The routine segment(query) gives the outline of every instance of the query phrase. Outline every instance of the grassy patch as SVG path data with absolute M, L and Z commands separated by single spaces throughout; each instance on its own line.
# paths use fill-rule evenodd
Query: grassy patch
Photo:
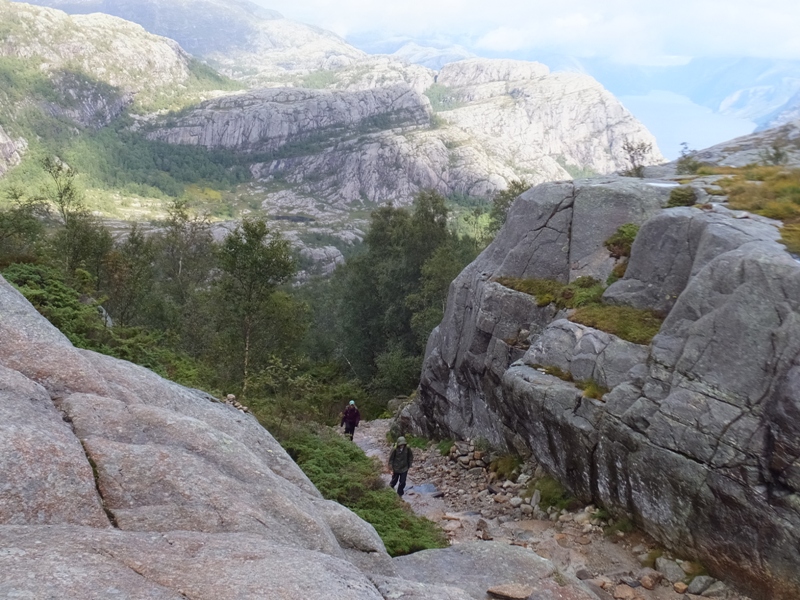
M 660 314 L 655 311 L 622 306 L 595 305 L 578 309 L 570 318 L 571 321 L 608 332 L 625 340 L 638 344 L 649 344 L 658 332 L 664 319 Z
M 560 367 L 554 366 L 543 367 L 545 374 L 557 377 L 563 381 L 572 382 L 574 381 L 572 374 L 570 372 L 562 370 Z
M 693 206 L 697 201 L 697 196 L 695 190 L 688 186 L 683 186 L 675 188 L 671 191 L 667 206 L 669 208 L 676 207 Z
M 623 278 L 627 270 L 628 264 L 627 258 L 618 262 L 613 268 L 611 273 L 607 279 L 606 284 L 609 285 Z
M 430 101 L 434 112 L 452 110 L 464 105 L 457 94 L 447 86 L 435 83 L 424 92 Z
M 539 504 L 542 509 L 546 509 L 552 506 L 560 510 L 567 509 L 574 504 L 575 500 L 561 483 L 551 476 L 545 476 L 532 483 L 531 493 L 535 490 L 540 491 L 540 502 Z
M 444 533 L 432 521 L 416 516 L 394 491 L 386 487 L 380 477 L 379 465 L 353 443 L 327 429 L 323 429 L 316 433 L 308 431 L 294 431 L 281 441 L 287 451 L 325 497 L 347 506 L 362 518 L 373 525 L 383 541 L 390 555 L 397 556 L 431 548 L 439 548 L 448 546 Z
M 576 308 L 599 302 L 605 288 L 601 283 L 591 277 L 580 277 L 570 284 L 564 284 L 554 280 L 544 279 L 527 279 L 508 277 L 496 278 L 496 282 L 508 288 L 532 295 L 536 298 L 538 306 L 545 306 L 554 302 L 559 309 L 568 308 Z
M 576 383 L 577 387 L 583 390 L 583 396 L 588 398 L 597 399 L 603 399 L 601 398 L 611 390 L 603 386 L 594 380 L 589 380 Z
M 513 481 L 516 480 L 519 468 L 522 464 L 522 459 L 516 455 L 506 454 L 492 461 L 489 467 L 490 471 L 497 473 L 498 479 L 509 479 Z
M 766 166 L 750 165 L 742 168 L 720 167 L 707 170 L 716 174 L 724 174 L 729 176 L 717 182 L 727 196 L 731 208 L 748 211 L 784 222 L 782 241 L 791 253 L 800 253 L 800 169 L 790 169 L 780 166 Z
M 634 530 L 635 527 L 633 522 L 627 518 L 623 518 L 613 521 L 615 522 L 604 530 L 605 534 L 609 536 L 614 535 L 616 532 L 629 533 Z
M 454 444 L 453 440 L 447 439 L 439 441 L 436 445 L 438 452 L 443 456 L 449 456 L 450 451 Z
M 640 228 L 639 225 L 632 223 L 621 225 L 614 234 L 603 243 L 614 258 L 629 257 L 633 243 Z
M 331 85 L 336 83 L 337 79 L 335 72 L 330 70 L 318 70 L 310 73 L 303 77 L 300 82 L 301 87 L 315 89 L 324 89 Z

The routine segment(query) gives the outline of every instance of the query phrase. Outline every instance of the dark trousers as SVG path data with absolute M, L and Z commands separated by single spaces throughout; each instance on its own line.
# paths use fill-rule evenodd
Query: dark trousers
M 398 473 L 394 472 L 391 479 L 390 485 L 393 489 L 397 484 L 397 492 L 399 496 L 403 496 L 406 483 L 407 476 L 407 472 Z
M 356 422 L 347 422 L 346 420 L 345 425 L 345 435 L 351 439 L 352 440 L 356 426 Z

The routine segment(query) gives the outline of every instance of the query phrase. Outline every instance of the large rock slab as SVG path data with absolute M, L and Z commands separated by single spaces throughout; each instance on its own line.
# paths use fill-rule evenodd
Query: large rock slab
M 493 343 L 478 323 L 493 322 L 492 330 L 505 331 L 502 302 L 492 305 L 490 318 L 475 319 L 498 271 L 504 274 L 556 273 L 561 282 L 571 277 L 558 242 L 537 244 L 543 224 L 570 210 L 569 246 L 575 246 L 577 192 L 569 195 L 563 187 L 529 191 L 513 205 L 510 222 L 495 241 L 452 285 L 444 320 L 428 341 L 418 401 L 403 411 L 415 430 L 458 438 L 484 436 L 501 446 L 532 456 L 583 500 L 597 502 L 616 513 L 626 514 L 663 543 L 701 560 L 714 576 L 736 584 L 757 599 L 786 600 L 800 596 L 800 493 L 798 429 L 800 414 L 800 265 L 777 241 L 779 229 L 768 220 L 717 207 L 707 211 L 693 208 L 667 209 L 644 223 L 634 244 L 626 277 L 606 290 L 608 301 L 668 312 L 664 325 L 649 347 L 629 346 L 603 333 L 540 313 L 528 339 L 531 345 L 523 357 L 507 363 L 468 351 L 478 338 L 487 349 Z M 540 366 L 553 366 L 601 381 L 613 389 L 601 401 L 585 399 L 573 384 L 543 373 Z M 508 323 L 512 329 L 526 319 L 515 302 Z M 553 241 L 566 229 L 553 226 Z M 551 259 L 541 271 L 533 267 Z
M 408 556 L 396 558 L 395 562 L 402 577 L 433 585 L 444 585 L 462 588 L 472 599 L 487 600 L 487 590 L 501 586 L 513 584 L 529 589 L 533 598 L 562 598 L 566 600 L 593 600 L 594 596 L 580 588 L 576 581 L 571 585 L 563 586 L 549 578 L 555 571 L 553 564 L 529 549 L 498 542 L 475 541 L 460 544 L 444 549 L 422 551 Z
M 16 371 L 0 366 L 0 463 L 2 470 L 0 481 L 0 524 L 73 524 L 97 527 L 111 527 L 103 510 L 90 465 L 78 440 L 53 404 L 45 389 Z
M 645 363 L 648 355 L 648 347 L 628 342 L 608 333 L 562 319 L 551 322 L 542 334 L 534 338 L 529 349 L 520 362 L 530 366 L 554 366 L 571 375 L 576 381 L 585 381 L 592 380 L 609 389 L 631 379 L 629 373 L 632 368 Z
M 421 376 L 420 401 L 406 409 L 404 418 L 413 422 L 428 435 L 444 437 L 484 437 L 499 447 L 507 447 L 515 437 L 495 415 L 503 401 L 497 394 L 503 374 L 510 364 L 522 357 L 526 342 L 532 341 L 556 318 L 562 316 L 553 306 L 539 307 L 532 296 L 506 289 L 494 281 L 497 277 L 540 278 L 567 282 L 581 274 L 605 279 L 613 262 L 603 243 L 619 225 L 630 222 L 640 223 L 666 203 L 670 188 L 624 178 L 544 184 L 528 190 L 513 203 L 502 231 L 478 258 L 461 273 L 451 285 L 444 317 L 429 339 Z M 604 225 L 595 231 L 602 214 L 613 215 L 613 228 Z M 621 377 L 609 367 L 609 375 L 615 383 Z M 573 257 L 582 257 L 585 261 L 570 262 Z
M 678 208 L 667 210 L 647 221 L 634 242 L 629 263 L 624 278 L 611 285 L 604 294 L 604 300 L 609 303 L 666 311 L 672 307 L 690 279 L 715 257 L 746 244 L 756 242 L 775 242 L 781 237 L 775 223 L 762 218 L 717 207 L 713 212 L 692 208 Z M 776 244 L 774 250 L 780 250 L 780 246 Z
M 375 529 L 343 506 L 325 499 L 269 433 L 254 418 L 199 391 L 179 386 L 131 363 L 73 348 L 15 289 L 0 278 L 0 574 L 0 597 L 77 598 L 120 595 L 131 598 L 319 598 L 323 597 L 382 598 L 365 573 L 395 578 L 397 572 Z
M 120 597 L 134 599 L 181 600 L 187 598 L 202 600 L 238 600 L 270 598 L 297 600 L 340 598 L 363 600 L 380 600 L 384 598 L 369 580 L 349 562 L 311 551 L 276 544 L 260 536 L 244 534 L 207 534 L 184 531 L 164 533 L 139 533 L 81 527 L 0 526 L 0 596 L 6 598 L 103 598 Z

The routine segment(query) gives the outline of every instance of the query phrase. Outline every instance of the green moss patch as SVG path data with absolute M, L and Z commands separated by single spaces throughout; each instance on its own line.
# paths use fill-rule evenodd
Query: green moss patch
M 633 243 L 640 229 L 639 225 L 632 223 L 628 223 L 619 227 L 615 233 L 604 242 L 604 244 L 614 258 L 629 257 Z
M 294 431 L 281 441 L 287 451 L 325 497 L 343 504 L 375 527 L 391 556 L 399 556 L 426 549 L 447 547 L 448 543 L 442 530 L 433 522 L 418 516 L 401 500 L 393 490 L 385 486 L 380 476 L 380 466 L 353 443 L 327 429 L 323 429 L 315 433 L 308 431 Z
M 697 196 L 695 190 L 688 186 L 682 186 L 676 188 L 671 191 L 667 206 L 668 208 L 677 207 L 692 206 L 697 203 Z
M 567 308 L 575 308 L 599 302 L 605 287 L 598 281 L 589 277 L 580 277 L 570 284 L 565 284 L 554 280 L 544 279 L 527 279 L 508 277 L 501 277 L 496 279 L 497 283 L 514 290 L 529 294 L 535 297 L 538 306 L 546 306 L 553 303 L 560 309 Z
M 665 318 L 655 311 L 622 306 L 595 305 L 578 309 L 570 318 L 571 321 L 608 332 L 625 340 L 638 344 L 649 344 L 658 332 Z

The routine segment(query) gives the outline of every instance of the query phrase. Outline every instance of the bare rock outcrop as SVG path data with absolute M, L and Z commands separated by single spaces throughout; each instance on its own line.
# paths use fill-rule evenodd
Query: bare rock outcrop
M 6 282 L 0 279 L 0 460 L 2 472 L 0 488 L 0 597 L 86 597 L 114 587 L 130 598 L 243 598 L 266 594 L 286 598 L 358 597 L 382 598 L 361 569 L 393 577 L 395 569 L 374 529 L 342 506 L 326 500 L 266 430 L 253 417 L 203 393 L 168 382 L 140 366 L 75 348 Z
M 429 124 L 430 112 L 427 102 L 405 85 L 401 84 L 384 88 L 353 92 L 339 92 L 290 88 L 263 89 L 204 102 L 185 117 L 167 121 L 163 126 L 148 134 L 149 138 L 174 144 L 197 145 L 212 149 L 222 148 L 244 152 L 272 153 L 289 144 L 333 143 L 339 139 L 380 129 L 414 127 Z M 295 148 L 296 154 L 307 148 Z
M 25 140 L 19 139 L 15 140 L 9 137 L 7 133 L 0 126 L 0 176 L 15 166 L 21 161 L 26 145 Z
M 191 76 L 191 58 L 175 41 L 148 33 L 141 26 L 106 14 L 70 15 L 58 10 L 2 0 L 0 4 L 0 19 L 7 26 L 0 44 L 0 56 L 26 60 L 41 61 L 41 69 L 54 77 L 56 83 L 62 90 L 68 109 L 77 112 L 84 118 L 97 112 L 102 116 L 91 120 L 94 126 L 100 126 L 117 112 L 134 97 L 143 105 L 168 101 L 186 93 L 186 85 Z M 115 90 L 99 89 L 97 82 L 110 86 Z M 95 97 L 99 94 L 103 96 L 102 103 Z
M 800 531 L 798 419 L 800 415 L 800 265 L 778 242 L 778 227 L 767 220 L 717 207 L 710 210 L 687 208 L 646 211 L 625 278 L 607 289 L 606 300 L 670 313 L 650 346 L 637 345 L 568 321 L 552 306 L 539 307 L 532 297 L 505 288 L 493 280 L 501 275 L 569 280 L 582 271 L 570 259 L 573 247 L 582 247 L 592 228 L 579 229 L 579 196 L 594 192 L 578 184 L 548 184 L 525 193 L 513 205 L 506 225 L 493 243 L 451 286 L 444 320 L 429 338 L 418 399 L 402 416 L 427 435 L 462 438 L 484 437 L 495 445 L 529 455 L 583 499 L 629 516 L 663 543 L 700 559 L 714 575 L 733 582 L 755 598 L 785 600 L 797 597 Z M 546 367 L 557 367 L 580 381 L 592 379 L 612 389 L 601 400 L 586 397 L 575 384 L 550 374 Z M 614 182 L 594 183 L 605 198 L 615 195 Z M 596 239 L 592 244 L 600 252 L 602 244 Z

